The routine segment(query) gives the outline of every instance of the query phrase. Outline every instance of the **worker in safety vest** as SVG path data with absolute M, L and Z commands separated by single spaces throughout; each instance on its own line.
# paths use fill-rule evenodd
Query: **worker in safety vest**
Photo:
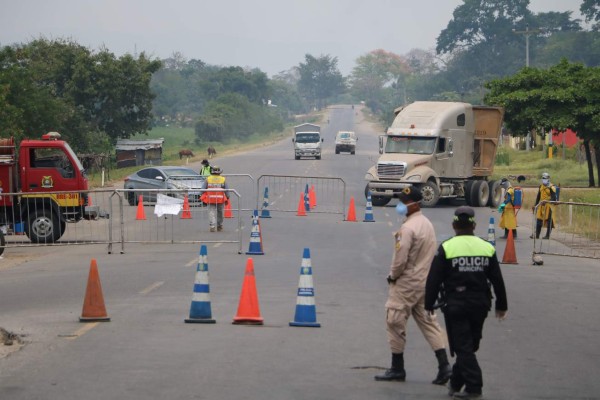
M 508 237 L 509 230 L 512 230 L 513 238 L 517 239 L 517 220 L 514 205 L 515 195 L 515 191 L 507 178 L 502 178 L 500 186 L 505 189 L 505 195 L 503 203 L 500 204 L 498 211 L 501 215 L 499 226 L 505 230 L 504 236 L 500 239 L 507 239 Z
M 208 176 L 211 175 L 211 167 L 208 160 L 207 159 L 203 159 L 201 163 L 200 175 L 204 176 Z
M 211 175 L 207 177 L 205 181 L 202 185 L 202 189 L 207 189 L 201 196 L 201 200 L 208 205 L 209 223 L 211 232 L 219 231 L 223 231 L 223 220 L 224 204 L 229 201 L 229 193 L 225 190 L 228 189 L 225 177 L 221 176 L 222 171 L 220 167 L 216 166 L 212 166 L 211 171 Z
M 549 239 L 551 231 L 554 226 L 554 218 L 553 213 L 554 209 L 554 205 L 547 203 L 540 204 L 540 202 L 547 201 L 557 201 L 557 189 L 550 181 L 550 175 L 545 172 L 542 175 L 542 183 L 539 188 L 535 203 L 537 207 L 536 216 L 536 228 L 535 237 L 539 238 L 543 226 L 547 227 L 544 239 Z M 533 239 L 533 234 L 529 237 Z M 533 209 L 535 212 L 535 205 Z

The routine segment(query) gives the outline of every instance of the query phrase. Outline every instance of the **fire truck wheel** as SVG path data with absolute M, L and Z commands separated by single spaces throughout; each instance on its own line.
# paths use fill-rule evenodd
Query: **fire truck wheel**
M 34 243 L 55 243 L 62 235 L 59 218 L 49 210 L 45 209 L 37 209 L 29 216 L 28 223 L 26 227 L 26 232 L 30 240 Z

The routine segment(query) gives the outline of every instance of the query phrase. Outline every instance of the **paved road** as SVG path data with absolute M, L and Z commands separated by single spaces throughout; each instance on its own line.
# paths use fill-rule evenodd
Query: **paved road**
M 0 399 L 245 399 L 447 399 L 445 388 L 429 384 L 436 371 L 435 356 L 411 321 L 405 359 L 408 377 L 405 383 L 374 382 L 373 376 L 390 363 L 384 323 L 385 281 L 392 252 L 391 232 L 398 227 L 394 201 L 387 207 L 373 209 L 376 223 L 344 222 L 339 215 L 319 214 L 298 217 L 291 213 L 273 213 L 273 218 L 260 221 L 265 255 L 253 257 L 261 312 L 266 324 L 262 327 L 232 326 L 248 256 L 237 254 L 235 246 L 212 244 L 208 247 L 212 310 L 216 325 L 191 325 L 182 323 L 188 315 L 199 247 L 191 245 L 130 245 L 125 254 L 106 254 L 106 246 L 76 246 L 69 248 L 15 249 L 5 259 L 34 251 L 32 260 L 0 269 L 0 327 L 25 336 L 26 346 L 0 360 Z M 524 226 L 516 243 L 518 265 L 503 265 L 509 300 L 509 316 L 504 322 L 488 319 L 479 356 L 484 372 L 485 392 L 487 399 L 599 399 L 600 386 L 595 373 L 599 368 L 597 339 L 600 323 L 595 302 L 599 287 L 598 262 L 546 256 L 544 267 L 531 267 L 529 232 Z M 365 203 L 363 198 L 364 172 L 377 156 L 377 134 L 368 124 L 359 124 L 356 114 L 349 107 L 330 110 L 330 124 L 324 126 L 324 159 L 295 161 L 290 140 L 260 150 L 216 160 L 228 173 L 250 171 L 255 176 L 268 173 L 342 177 L 348 184 L 348 195 L 357 198 L 357 218 L 362 221 Z M 299 270 L 305 246 L 311 250 L 319 328 L 292 328 L 287 325 L 294 315 Z M 110 322 L 97 324 L 78 323 L 91 258 L 97 258 Z M 357 155 L 334 155 L 333 135 L 340 129 L 355 129 L 359 138 Z M 453 205 L 424 210 L 434 223 L 439 241 L 449 237 Z M 477 208 L 478 234 L 485 237 L 492 210 Z M 497 248 L 501 256 L 505 245 L 499 242 Z

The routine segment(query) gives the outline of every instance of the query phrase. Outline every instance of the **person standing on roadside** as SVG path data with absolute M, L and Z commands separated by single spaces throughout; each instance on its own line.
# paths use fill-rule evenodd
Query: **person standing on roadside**
M 449 395 L 456 399 L 482 399 L 482 388 L 483 384 L 482 373 L 475 354 L 479 348 L 484 322 L 491 307 L 492 294 L 490 288 L 490 282 L 496 296 L 495 307 L 496 317 L 503 321 L 507 314 L 507 298 L 503 279 L 494 246 L 486 241 L 474 235 L 475 225 L 475 214 L 472 208 L 463 205 L 455 211 L 452 225 L 456 235 L 440 245 L 433 260 L 426 284 L 425 301 L 425 309 L 433 314 L 439 294 L 442 294 L 441 306 L 445 318 L 451 354 L 456 353 L 456 362 L 453 367 L 449 387 Z
M 434 352 L 438 362 L 438 373 L 432 383 L 442 385 L 450 379 L 451 371 L 446 352 L 446 335 L 437 321 L 436 316 L 425 311 L 424 305 L 425 283 L 437 244 L 435 232 L 432 224 L 420 211 L 421 192 L 413 187 L 407 187 L 400 195 L 400 202 L 397 207 L 397 213 L 408 218 L 394 234 L 394 255 L 387 280 L 389 288 L 388 298 L 385 305 L 388 340 L 392 355 L 392 366 L 382 374 L 375 376 L 376 381 L 405 381 L 406 375 L 404 367 L 404 352 L 406 340 L 406 327 L 408 319 L 412 314 L 415 321 Z
M 554 220 L 553 213 L 554 205 L 547 203 L 540 204 L 543 200 L 544 202 L 551 201 L 557 201 L 557 189 L 550 181 L 550 175 L 545 172 L 542 175 L 542 181 L 537 194 L 535 205 L 532 209 L 534 212 L 537 205 L 536 218 L 536 230 L 535 235 L 536 239 L 539 238 L 541 231 L 544 226 L 546 227 L 546 234 L 543 239 L 549 239 L 551 231 L 554 226 Z M 529 238 L 534 238 L 533 233 Z
M 208 160 L 207 159 L 203 159 L 201 162 L 200 175 L 206 177 L 210 175 L 211 175 L 211 167 Z
M 206 178 L 202 185 L 202 189 L 206 190 L 201 196 L 201 200 L 208 205 L 208 214 L 209 218 L 210 232 L 221 231 L 223 230 L 223 219 L 224 205 L 229 199 L 229 193 L 225 190 L 228 189 L 225 177 L 221 176 L 222 171 L 220 167 L 216 166 L 212 166 L 211 171 L 211 175 Z
M 517 220 L 514 205 L 515 191 L 507 178 L 502 178 L 500 186 L 505 189 L 505 195 L 503 203 L 498 207 L 498 211 L 501 215 L 499 226 L 504 229 L 505 233 L 501 239 L 507 239 L 508 237 L 509 230 L 512 230 L 513 234 L 513 238 L 517 239 Z

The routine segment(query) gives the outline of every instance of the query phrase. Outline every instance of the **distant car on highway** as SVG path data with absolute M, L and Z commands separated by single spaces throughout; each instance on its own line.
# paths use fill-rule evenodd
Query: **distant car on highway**
M 355 132 L 349 131 L 339 131 L 336 136 L 335 141 L 335 154 L 340 154 L 340 152 L 348 152 L 354 155 L 355 153 L 357 138 Z
M 186 193 L 190 204 L 202 205 L 200 198 L 202 185 L 206 178 L 190 168 L 178 166 L 155 166 L 141 169 L 125 178 L 124 185 L 124 189 L 135 190 L 127 192 L 127 199 L 129 204 L 133 206 L 138 204 L 140 193 L 143 197 L 143 201 L 155 202 L 157 197 L 157 192 L 144 192 L 143 189 L 180 189 L 189 190 L 185 193 L 180 191 L 170 194 L 172 197 L 183 198 Z

